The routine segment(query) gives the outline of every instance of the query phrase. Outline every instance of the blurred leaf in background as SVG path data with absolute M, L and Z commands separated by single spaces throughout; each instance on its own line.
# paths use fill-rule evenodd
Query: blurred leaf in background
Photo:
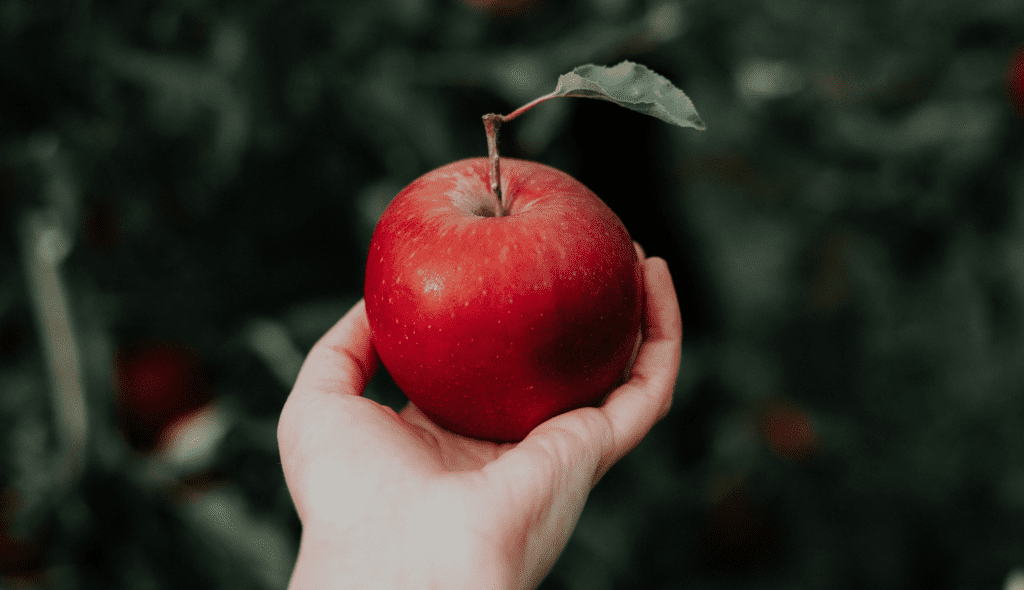
M 301 527 L 282 479 L 275 424 L 301 360 L 312 345 L 361 295 L 364 257 L 377 217 L 400 188 L 438 165 L 487 153 L 481 114 L 509 111 L 552 89 L 559 75 L 583 64 L 643 63 L 687 92 L 709 129 L 693 134 L 599 101 L 551 100 L 503 129 L 503 154 L 542 161 L 577 177 L 606 201 L 649 254 L 666 258 L 679 292 L 685 324 L 684 356 L 673 412 L 595 489 L 570 544 L 542 588 L 1017 588 L 1024 565 L 1024 364 L 1024 120 L 1020 105 L 1024 12 L 1014 0 L 961 3 L 764 0 L 734 4 L 696 0 L 390 0 L 379 2 L 0 1 L 0 575 L 4 588 L 285 588 Z M 405 399 L 382 369 L 366 395 L 398 409 Z M 159 400 L 145 420 L 125 414 L 125 396 Z

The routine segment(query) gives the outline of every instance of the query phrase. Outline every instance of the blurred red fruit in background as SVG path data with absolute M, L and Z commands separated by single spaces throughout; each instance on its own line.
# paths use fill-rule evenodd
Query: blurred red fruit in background
M 108 203 L 97 203 L 90 208 L 83 221 L 83 238 L 90 247 L 100 250 L 112 250 L 118 245 L 120 230 L 120 224 L 117 213 L 114 207 Z
M 49 536 L 44 533 L 23 537 L 11 534 L 6 527 L 0 524 L 0 574 L 4 579 L 5 584 L 13 585 L 36 586 L 40 584 L 45 573 L 47 552 Z
M 1024 118 L 1024 46 L 1021 46 L 1011 58 L 1009 66 L 1007 70 L 1006 81 L 1008 98 L 1011 105 L 1018 115 Z
M 796 461 L 808 458 L 816 451 L 818 443 L 818 436 L 807 414 L 799 407 L 790 403 L 777 403 L 766 410 L 762 418 L 761 429 L 766 441 L 773 452 L 786 459 Z
M 3 579 L 2 587 L 13 586 L 41 586 L 47 563 L 47 554 L 52 538 L 52 528 L 47 526 L 39 526 L 30 534 L 17 533 L 11 529 L 18 511 L 22 509 L 22 502 L 18 493 L 8 488 L 0 491 L 0 575 Z
M 29 336 L 29 326 L 21 318 L 11 317 L 0 319 L 0 357 L 6 357 L 18 353 L 23 346 L 28 342 Z
M 702 536 L 705 546 L 714 565 L 729 572 L 759 570 L 773 563 L 779 556 L 780 533 L 777 522 L 754 496 L 748 486 L 741 484 L 712 503 L 707 514 Z
M 154 342 L 127 345 L 120 348 L 115 359 L 118 419 L 123 433 L 131 446 L 141 451 L 150 451 L 157 447 L 164 432 L 174 425 L 202 408 L 214 399 L 214 392 L 201 357 L 194 349 L 179 343 Z
M 483 11 L 494 16 L 507 17 L 512 17 L 523 16 L 532 10 L 538 2 L 538 0 L 464 0 L 466 5 L 474 9 Z

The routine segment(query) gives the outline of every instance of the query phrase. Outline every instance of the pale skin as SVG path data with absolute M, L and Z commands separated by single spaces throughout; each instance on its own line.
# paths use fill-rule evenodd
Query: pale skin
M 310 351 L 282 413 L 277 431 L 284 475 L 303 526 L 300 550 L 290 589 L 536 589 L 565 547 L 589 493 L 609 468 L 631 451 L 669 410 L 680 361 L 682 325 L 676 293 L 664 259 L 649 257 L 635 244 L 643 270 L 645 295 L 643 342 L 627 382 L 612 392 L 602 407 L 577 409 L 543 422 L 519 443 L 498 444 L 459 436 L 434 425 L 411 403 L 398 413 L 361 395 L 380 362 L 372 344 L 363 301 L 358 302 Z

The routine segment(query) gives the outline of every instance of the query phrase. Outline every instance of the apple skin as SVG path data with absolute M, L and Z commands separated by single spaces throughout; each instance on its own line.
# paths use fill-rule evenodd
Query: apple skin
M 540 163 L 501 158 L 502 190 L 510 204 L 507 216 L 484 216 L 496 201 L 490 192 L 487 157 L 457 161 L 425 174 L 400 192 L 386 208 L 371 239 L 365 278 L 366 311 L 374 344 L 380 359 L 404 394 L 430 419 L 447 430 L 470 437 L 501 442 L 518 442 L 543 421 L 572 409 L 599 404 L 624 376 L 639 344 L 643 304 L 642 271 L 631 237 L 619 219 L 591 190 L 567 174 Z

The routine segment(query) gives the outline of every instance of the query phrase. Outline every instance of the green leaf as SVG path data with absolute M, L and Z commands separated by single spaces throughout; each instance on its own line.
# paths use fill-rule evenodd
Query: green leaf
M 572 71 L 559 77 L 556 89 L 550 96 L 580 97 L 593 98 L 611 101 L 621 106 L 655 117 L 676 125 L 702 130 L 706 128 L 689 97 L 665 78 L 642 65 L 624 61 L 612 67 L 589 65 L 579 66 Z

